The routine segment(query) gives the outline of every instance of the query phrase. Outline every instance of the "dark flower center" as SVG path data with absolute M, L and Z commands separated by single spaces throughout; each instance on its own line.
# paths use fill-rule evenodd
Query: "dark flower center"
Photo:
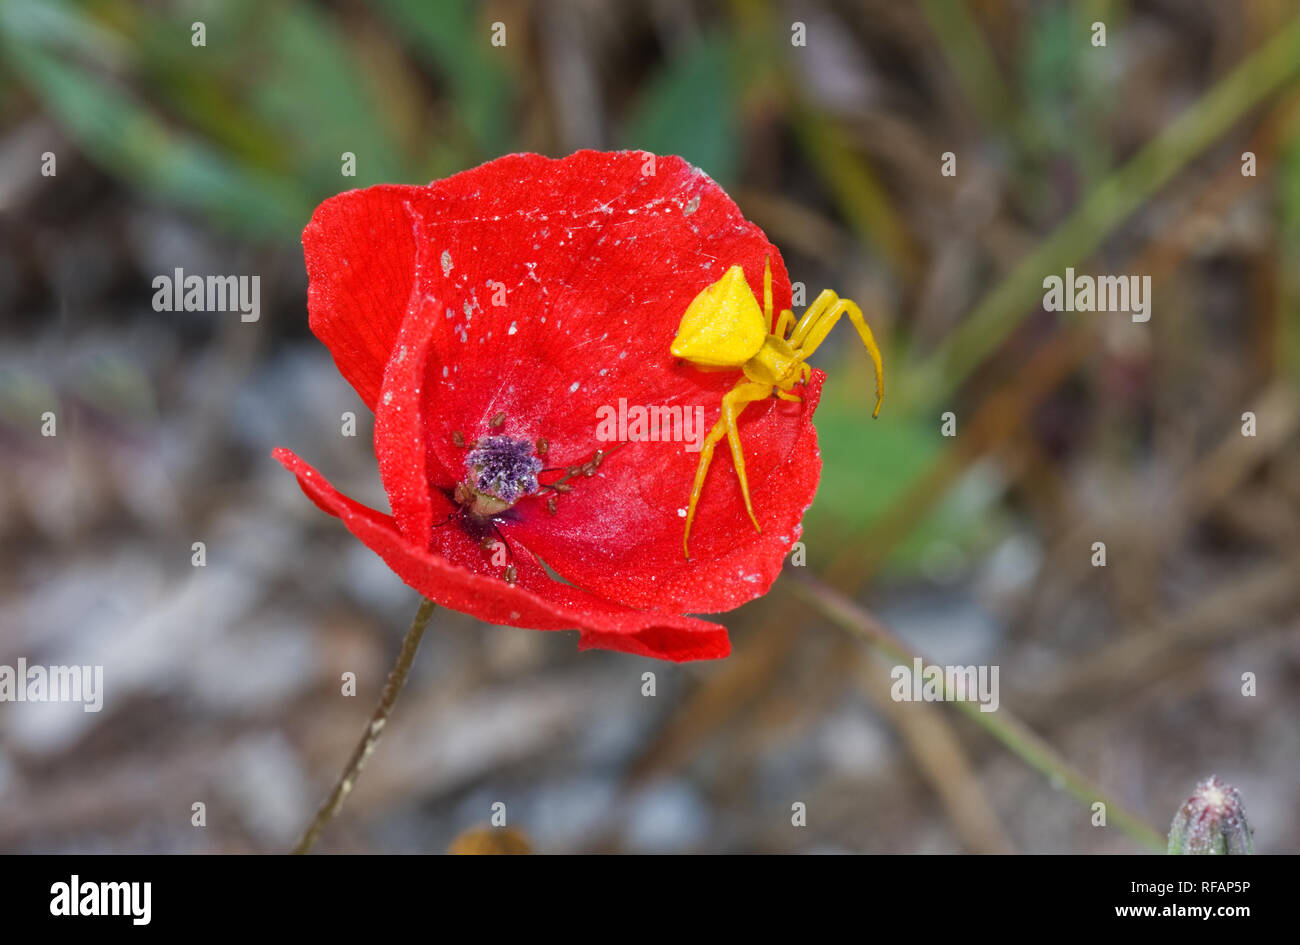
M 540 490 L 537 475 L 542 468 L 542 460 L 535 455 L 532 441 L 503 435 L 482 438 L 466 456 L 466 480 L 456 487 L 455 499 L 476 516 L 486 518 L 509 509 L 519 500 Z

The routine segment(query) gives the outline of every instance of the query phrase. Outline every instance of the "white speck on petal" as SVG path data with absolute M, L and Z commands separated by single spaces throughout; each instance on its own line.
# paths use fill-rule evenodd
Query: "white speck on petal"
M 512 322 L 508 329 L 507 334 L 511 336 L 517 333 L 518 328 L 516 322 Z
M 385 405 L 390 404 L 393 398 L 393 391 L 387 391 L 383 394 L 382 401 Z
M 442 369 L 442 373 L 444 378 L 449 377 L 449 370 L 448 366 L 444 365 Z
M 448 250 L 444 250 L 441 255 L 441 263 L 445 276 L 449 275 L 453 267 L 451 255 Z
M 576 392 L 579 388 L 580 382 L 575 381 L 569 389 L 570 393 Z
M 685 518 L 687 514 L 687 509 L 683 507 L 678 509 L 677 513 L 680 518 Z

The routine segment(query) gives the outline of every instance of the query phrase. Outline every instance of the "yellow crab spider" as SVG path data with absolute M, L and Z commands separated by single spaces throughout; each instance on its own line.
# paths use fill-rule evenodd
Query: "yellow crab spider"
M 716 444 L 726 435 L 748 514 L 757 532 L 762 532 L 751 503 L 737 421 L 747 404 L 774 395 L 784 400 L 801 401 L 791 390 L 811 377 L 811 369 L 805 362 L 846 313 L 859 334 L 873 362 L 876 379 L 876 402 L 873 417 L 878 415 L 884 394 L 883 367 L 880 352 L 859 307 L 851 300 L 839 298 L 835 292 L 827 288 L 808 307 L 797 323 L 791 310 L 783 310 L 773 327 L 770 257 L 765 262 L 762 310 L 749 286 L 741 266 L 732 266 L 720 279 L 700 292 L 687 308 L 671 347 L 672 354 L 706 370 L 743 370 L 743 375 L 722 399 L 721 416 L 704 441 L 685 519 L 684 550 L 689 560 L 689 534 Z

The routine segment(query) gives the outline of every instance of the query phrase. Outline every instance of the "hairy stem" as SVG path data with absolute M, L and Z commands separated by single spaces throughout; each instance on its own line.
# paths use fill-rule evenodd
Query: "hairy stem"
M 293 854 L 305 854 L 311 851 L 326 825 L 337 815 L 347 796 L 351 793 L 366 762 L 376 746 L 405 682 L 422 638 L 436 607 L 436 603 L 423 598 L 414 618 L 403 640 L 397 660 L 386 681 L 380 699 L 362 736 L 331 791 L 293 849 Z

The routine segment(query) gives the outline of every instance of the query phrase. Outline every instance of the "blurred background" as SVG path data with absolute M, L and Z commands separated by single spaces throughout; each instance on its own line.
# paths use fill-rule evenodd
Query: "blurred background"
M 1210 773 L 1240 788 L 1262 853 L 1300 850 L 1300 433 L 1300 2 L 974 0 L 763 2 L 556 2 L 2 0 L 0 21 L 0 662 L 104 664 L 106 706 L 0 704 L 0 851 L 285 851 L 308 821 L 365 725 L 418 598 L 339 525 L 309 503 L 268 451 L 288 441 L 347 494 L 386 508 L 372 454 L 370 415 L 307 330 L 300 230 L 321 199 L 376 182 L 424 183 L 509 152 L 631 147 L 682 155 L 711 174 L 784 251 L 793 279 L 860 300 L 884 348 L 890 394 L 879 422 L 869 423 L 872 370 L 853 332 L 841 327 L 814 359 L 830 376 L 817 418 L 826 470 L 805 528 L 807 567 L 789 567 L 768 596 L 726 616 L 735 651 L 727 661 L 679 666 L 575 648 L 576 636 L 492 627 L 440 609 L 384 739 L 322 851 L 442 851 L 505 802 L 509 823 L 539 852 L 1143 852 L 1159 842 L 1180 802 Z M 848 631 L 866 612 L 932 663 L 999 665 L 1003 732 L 991 732 L 951 706 L 892 702 L 888 669 L 900 660 Z M 1042 278 L 1066 270 L 1151 276 L 1152 319 L 1042 311 Z M 244 325 L 234 313 L 155 313 L 151 279 L 174 270 L 261 275 L 261 321 Z M 1108 827 L 1094 826 L 1089 796 L 1112 803 Z M 833 587 L 864 610 L 829 615 Z M 357 412 L 358 436 L 340 436 L 342 412 Z M 57 412 L 57 437 L 40 436 L 43 412 Z M 342 673 L 357 673 L 357 696 L 340 695 Z M 356 177 L 340 176 L 342 152 L 356 154 Z M 196 540 L 206 542 L 207 567 L 190 565 Z M 807 805 L 807 827 L 791 826 L 793 803 Z M 642 673 L 656 673 L 657 695 L 642 696 Z M 206 827 L 191 825 L 193 803 L 206 804 Z

